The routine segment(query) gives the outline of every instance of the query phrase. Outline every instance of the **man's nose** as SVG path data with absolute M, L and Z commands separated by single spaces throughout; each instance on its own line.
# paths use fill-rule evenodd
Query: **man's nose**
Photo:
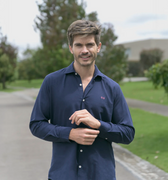
M 88 53 L 88 48 L 85 46 L 83 46 L 82 51 L 82 53 Z

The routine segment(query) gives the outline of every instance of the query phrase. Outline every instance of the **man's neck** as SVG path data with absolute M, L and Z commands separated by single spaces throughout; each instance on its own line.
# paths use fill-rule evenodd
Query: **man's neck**
M 84 80 L 88 78 L 92 78 L 94 74 L 95 68 L 95 63 L 91 64 L 93 65 L 87 66 L 79 66 L 75 61 L 74 63 L 74 67 L 75 71 L 79 74 L 82 80 Z

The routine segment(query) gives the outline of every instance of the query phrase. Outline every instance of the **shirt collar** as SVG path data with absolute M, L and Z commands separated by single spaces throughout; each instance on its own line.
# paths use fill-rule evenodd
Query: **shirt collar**
M 76 73 L 76 72 L 73 65 L 74 63 L 73 61 L 66 69 L 65 74 L 67 74 Z M 95 64 L 95 68 L 94 77 L 93 76 L 94 79 L 99 76 L 99 77 L 103 77 L 104 76 L 103 72 L 102 74 L 96 65 Z
M 75 62 L 73 62 L 66 68 L 65 73 L 66 74 L 76 73 L 75 72 L 75 68 L 74 70 L 73 63 Z

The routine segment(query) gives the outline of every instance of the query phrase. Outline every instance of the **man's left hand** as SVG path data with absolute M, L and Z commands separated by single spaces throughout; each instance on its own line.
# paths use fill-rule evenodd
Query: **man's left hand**
M 84 110 L 79 110 L 74 112 L 69 119 L 69 121 L 70 119 L 72 124 L 75 123 L 77 124 L 75 125 L 80 125 L 78 124 L 82 123 L 90 127 L 95 129 L 99 129 L 99 128 L 101 124 L 98 120 L 91 115 L 86 109 L 82 109 Z

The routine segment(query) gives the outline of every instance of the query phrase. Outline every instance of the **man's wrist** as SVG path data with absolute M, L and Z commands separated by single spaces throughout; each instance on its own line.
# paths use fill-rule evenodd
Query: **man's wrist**
M 95 129 L 99 129 L 101 125 L 101 124 L 99 120 L 98 119 L 96 124 Z

